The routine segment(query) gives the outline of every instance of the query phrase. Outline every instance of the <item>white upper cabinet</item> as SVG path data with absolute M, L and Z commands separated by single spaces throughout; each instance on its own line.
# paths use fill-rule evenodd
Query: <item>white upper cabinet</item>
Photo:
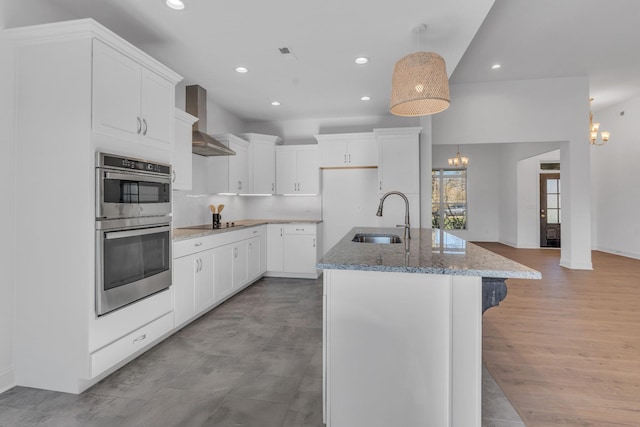
M 174 190 L 192 190 L 192 125 L 199 119 L 181 110 L 176 108 L 175 111 L 175 133 L 174 150 L 172 160 L 172 168 L 173 178 L 172 185 Z
M 320 153 L 320 167 L 324 168 L 335 167 L 378 167 L 378 149 L 376 137 L 373 133 L 348 133 L 346 134 L 336 134 L 316 135 Z
M 249 174 L 249 143 L 243 139 L 231 134 L 214 135 L 215 138 L 231 149 L 236 152 L 236 155 L 226 156 L 215 156 L 209 157 L 209 189 L 213 193 L 248 194 L 250 191 Z
M 278 194 L 318 194 L 320 190 L 319 178 L 319 156 L 317 145 L 285 145 L 276 147 L 276 185 Z
M 249 142 L 249 192 L 252 194 L 276 194 L 275 146 L 282 140 L 276 136 L 248 133 L 241 136 Z
M 378 183 L 379 192 L 384 193 L 391 191 L 400 191 L 404 193 L 414 193 L 419 194 L 420 173 L 419 164 L 419 139 L 420 127 L 407 128 L 374 129 L 374 133 L 377 139 L 379 148 Z
M 173 150 L 174 129 L 175 82 L 147 68 L 128 56 L 98 40 L 93 40 L 93 103 L 92 125 L 93 131 L 133 143 L 139 142 L 157 148 Z

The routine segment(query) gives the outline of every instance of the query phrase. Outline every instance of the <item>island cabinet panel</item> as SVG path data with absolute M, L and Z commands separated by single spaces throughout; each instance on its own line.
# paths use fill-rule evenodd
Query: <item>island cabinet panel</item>
M 447 275 L 347 270 L 324 270 L 324 284 L 325 420 L 328 427 L 448 426 L 453 427 L 479 427 L 481 395 L 481 279 L 477 277 L 459 277 Z

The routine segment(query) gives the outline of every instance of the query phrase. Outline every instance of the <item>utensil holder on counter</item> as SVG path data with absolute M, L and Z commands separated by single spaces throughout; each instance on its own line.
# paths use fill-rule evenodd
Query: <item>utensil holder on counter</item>
M 221 215 L 216 213 L 217 214 L 212 214 L 212 226 L 214 229 L 219 228 L 220 228 L 221 224 Z

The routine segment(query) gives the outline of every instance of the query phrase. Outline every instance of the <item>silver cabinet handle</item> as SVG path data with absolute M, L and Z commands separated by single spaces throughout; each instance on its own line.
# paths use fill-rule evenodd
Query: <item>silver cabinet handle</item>
M 281 226 L 280 231 L 280 237 L 283 237 L 283 229 Z
M 196 247 L 202 246 L 202 242 L 198 242 L 193 245 Z
M 313 238 L 313 246 L 315 249 L 316 245 L 316 240 L 317 239 Z
M 238 254 L 238 248 L 234 248 L 234 252 L 233 254 L 234 258 L 237 258 Z
M 379 190 L 382 190 L 382 181 L 380 181 L 379 184 Z
M 141 118 L 139 117 L 137 117 L 137 134 L 139 134 L 141 133 L 142 125 Z
M 272 193 L 275 192 L 275 183 L 272 182 L 272 191 L 271 189 Z
M 176 174 L 175 170 L 172 170 L 172 182 L 175 183 L 176 179 Z
M 134 344 L 142 341 L 146 339 L 146 334 L 144 334 L 134 339 L 133 342 Z
M 242 190 L 242 181 L 238 181 L 238 190 Z
M 255 230 L 254 229 L 253 234 L 257 234 L 257 232 L 259 231 Z
M 348 163 L 351 163 L 351 154 L 349 154 L 348 157 Z
M 344 163 L 347 163 L 347 154 L 345 154 L 344 157 Z
M 147 132 L 147 124 L 146 119 L 144 119 L 142 120 L 143 126 L 143 133 L 142 131 L 143 136 L 146 136 Z

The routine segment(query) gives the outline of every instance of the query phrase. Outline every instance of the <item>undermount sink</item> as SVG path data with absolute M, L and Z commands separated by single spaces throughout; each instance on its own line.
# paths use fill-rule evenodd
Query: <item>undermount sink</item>
M 403 242 L 398 235 L 390 234 L 377 234 L 361 233 L 357 233 L 352 240 L 352 242 L 361 243 L 391 244 L 400 243 Z

